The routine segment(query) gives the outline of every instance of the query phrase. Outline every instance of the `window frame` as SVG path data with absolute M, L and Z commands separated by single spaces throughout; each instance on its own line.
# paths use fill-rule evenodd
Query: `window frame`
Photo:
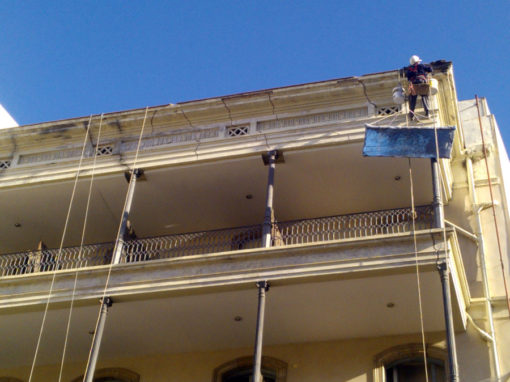
M 128 369 L 122 368 L 103 368 L 95 371 L 94 376 L 94 380 L 98 378 L 104 378 L 108 377 L 120 379 L 124 382 L 140 382 L 140 375 Z M 82 375 L 72 380 L 72 382 L 82 382 L 85 375 Z
M 386 382 L 386 367 L 389 367 L 393 364 L 397 364 L 400 360 L 404 361 L 407 359 L 411 359 L 420 357 L 423 358 L 423 344 L 419 343 L 410 343 L 408 344 L 398 345 L 385 350 L 374 357 L 374 382 Z M 448 378 L 449 372 L 449 366 L 447 360 L 447 353 L 445 349 L 428 345 L 425 348 L 427 360 L 435 361 L 434 360 L 443 362 L 446 378 Z
M 227 362 L 221 365 L 214 369 L 212 382 L 221 382 L 224 374 L 232 370 L 236 369 L 249 368 L 253 368 L 253 356 L 243 356 Z M 287 376 L 287 370 L 288 366 L 286 362 L 280 360 L 272 357 L 264 356 L 262 358 L 262 369 L 269 369 L 274 371 L 276 377 L 275 382 L 286 382 Z

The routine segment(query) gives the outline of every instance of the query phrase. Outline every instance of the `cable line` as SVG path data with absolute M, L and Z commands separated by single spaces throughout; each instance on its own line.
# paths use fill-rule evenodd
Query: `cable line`
M 115 248 L 109 266 L 106 280 L 101 299 L 101 305 L 99 310 L 95 328 L 90 349 L 86 367 L 86 371 L 84 375 L 84 381 L 92 381 L 94 372 L 97 354 L 94 351 L 102 338 L 97 339 L 98 333 L 98 329 L 101 328 L 101 334 L 104 327 L 104 322 L 106 318 L 107 307 L 111 304 L 111 299 L 106 296 L 113 266 L 116 264 L 118 245 L 124 242 L 121 239 L 123 222 L 125 218 L 124 213 L 128 205 L 131 187 L 137 174 L 136 173 L 136 164 L 137 166 L 139 152 L 147 118 L 148 111 L 148 107 L 146 107 L 142 126 L 139 137 L 132 170 L 130 172 L 129 184 L 127 190 L 123 210 L 121 216 L 115 244 Z
M 87 224 L 93 184 L 94 180 L 97 157 L 101 134 L 103 118 L 103 114 L 101 114 L 100 119 L 96 144 L 94 149 L 93 141 L 91 142 L 94 150 L 94 155 L 91 178 L 86 206 L 83 226 L 79 251 L 77 258 L 80 259 L 82 254 L 83 247 L 85 236 Z M 75 275 L 73 288 L 69 311 L 66 330 L 64 345 L 62 354 L 61 363 L 58 382 L 61 382 L 65 360 L 66 353 L 70 329 L 73 310 L 78 278 L 78 270 L 76 270 Z
M 74 199 L 84 156 L 88 136 L 91 124 L 92 114 L 89 118 L 84 138 L 81 155 L 74 182 L 73 188 L 62 235 L 60 244 L 55 263 L 58 264 L 60 259 L 65 237 L 66 235 Z M 57 267 L 55 266 L 53 272 L 52 278 L 49 289 L 42 321 L 39 333 L 35 351 L 28 381 L 31 382 L 33 375 L 37 359 L 39 353 L 40 345 L 46 321 L 49 306 L 56 278 Z

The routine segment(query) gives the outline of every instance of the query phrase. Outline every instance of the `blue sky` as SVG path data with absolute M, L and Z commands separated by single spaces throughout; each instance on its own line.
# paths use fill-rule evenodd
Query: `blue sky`
M 0 45 L 2 53 L 0 67 L 0 102 L 21 125 L 203 98 L 261 89 L 397 69 L 407 64 L 410 55 L 417 54 L 426 61 L 444 59 L 453 61 L 459 98 L 487 97 L 508 145 L 510 141 L 509 68 L 510 2 L 506 0 L 480 1 L 467 0 L 432 2 L 365 0 L 348 1 L 232 0 L 141 1 L 131 0 L 73 1 L 5 0 L 0 3 Z

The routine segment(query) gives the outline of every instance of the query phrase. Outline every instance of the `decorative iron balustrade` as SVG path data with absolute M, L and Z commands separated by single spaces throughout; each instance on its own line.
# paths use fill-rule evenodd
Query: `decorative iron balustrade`
M 102 244 L 97 244 L 85 245 L 82 247 L 68 247 L 60 249 L 47 249 L 0 255 L 0 276 L 7 276 L 49 271 L 70 269 L 109 264 L 111 261 L 114 245 L 114 243 L 106 243 Z
M 397 209 L 281 222 L 272 223 L 272 246 L 295 245 L 389 234 L 408 232 L 412 231 L 412 212 L 410 208 Z M 262 224 L 233 228 L 146 238 L 127 241 L 124 244 L 121 262 L 126 263 L 240 250 L 261 247 L 262 237 Z M 86 245 L 82 247 L 68 247 L 59 249 L 47 249 L 0 255 L 0 276 L 8 276 L 50 271 L 71 269 L 110 264 L 115 243 L 109 243 Z M 416 214 L 415 225 L 417 230 L 432 228 L 433 218 L 433 210 L 431 206 L 420 206 L 415 209 Z
M 403 209 L 384 210 L 364 213 L 317 218 L 311 219 L 282 222 L 277 223 L 277 232 L 273 234 L 273 239 L 274 245 L 282 245 L 301 244 L 325 241 L 366 237 L 376 235 L 392 234 L 412 231 L 412 212 L 410 208 L 401 208 Z M 432 214 L 433 210 L 431 206 L 420 206 L 415 209 L 416 217 L 415 222 L 416 230 L 426 229 L 432 227 Z

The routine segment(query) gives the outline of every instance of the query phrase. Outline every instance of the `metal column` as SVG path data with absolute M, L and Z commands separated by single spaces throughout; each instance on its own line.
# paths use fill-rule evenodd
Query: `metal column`
M 438 263 L 438 269 L 440 274 L 442 287 L 445 322 L 448 351 L 448 358 L 450 373 L 449 382 L 458 382 L 458 368 L 456 348 L 454 334 L 454 330 L 452 314 L 451 297 L 449 283 L 449 272 L 446 260 L 445 262 Z
M 262 382 L 262 375 L 261 371 L 262 363 L 262 353 L 263 331 L 264 323 L 265 303 L 265 299 L 266 293 L 269 289 L 269 284 L 265 281 L 257 282 L 258 292 L 258 303 L 257 320 L 256 327 L 255 344 L 255 348 L 253 362 L 253 382 Z
M 94 373 L 100 349 L 100 346 L 103 335 L 106 318 L 108 312 L 108 308 L 112 306 L 113 302 L 110 297 L 104 297 L 101 301 L 101 308 L 96 326 L 93 340 L 85 374 L 83 382 L 93 382 Z M 126 176 L 129 183 L 125 206 L 122 217 L 121 223 L 118 234 L 113 253 L 112 261 L 112 265 L 119 264 L 124 244 L 124 236 L 126 232 L 127 223 L 133 199 L 136 181 L 143 173 L 143 170 L 139 169 L 135 169 Z
M 434 219 L 434 228 L 444 228 L 444 215 L 443 204 L 441 194 L 440 183 L 439 164 L 436 158 L 431 158 L 431 166 L 433 186 L 433 197 Z
M 449 279 L 448 259 L 445 260 L 437 265 L 441 280 L 442 288 L 443 303 L 445 322 L 448 357 L 450 371 L 449 382 L 458 382 L 458 369 L 453 320 Z M 437 158 L 432 158 L 431 163 L 433 190 L 434 224 L 434 228 L 444 228 L 444 212 L 440 186 L 439 164 Z M 445 246 L 447 245 L 445 236 Z
M 272 240 L 273 208 L 273 203 L 274 181 L 275 167 L 277 160 L 284 161 L 282 156 L 277 150 L 273 150 L 262 156 L 265 165 L 268 165 L 268 178 L 266 196 L 266 203 L 264 219 L 262 231 L 262 248 L 270 248 L 272 244 Z M 269 289 L 269 283 L 266 281 L 260 281 L 256 283 L 258 290 L 258 305 L 254 353 L 253 364 L 253 382 L 262 382 L 261 368 L 264 318 L 265 308 L 265 299 L 266 293 Z
M 119 264 L 121 256 L 124 245 L 124 240 L 126 229 L 134 194 L 136 184 L 136 180 L 143 174 L 143 170 L 139 169 L 135 169 L 126 177 L 129 183 L 127 196 L 126 201 L 125 208 L 123 212 L 121 223 L 118 235 L 113 253 L 113 264 Z
M 274 150 L 267 153 L 267 156 L 263 156 L 264 164 L 265 162 L 269 166 L 268 173 L 268 178 L 266 196 L 266 203 L 264 220 L 262 234 L 262 247 L 267 248 L 271 246 L 272 216 L 273 218 L 273 201 L 274 181 L 275 167 L 278 154 L 277 150 Z
M 99 318 L 96 326 L 88 362 L 86 372 L 84 376 L 84 382 L 93 382 L 93 379 L 100 348 L 100 344 L 102 339 L 106 317 L 108 312 L 108 308 L 112 306 L 113 302 L 110 297 L 105 297 L 101 302 L 101 309 Z

